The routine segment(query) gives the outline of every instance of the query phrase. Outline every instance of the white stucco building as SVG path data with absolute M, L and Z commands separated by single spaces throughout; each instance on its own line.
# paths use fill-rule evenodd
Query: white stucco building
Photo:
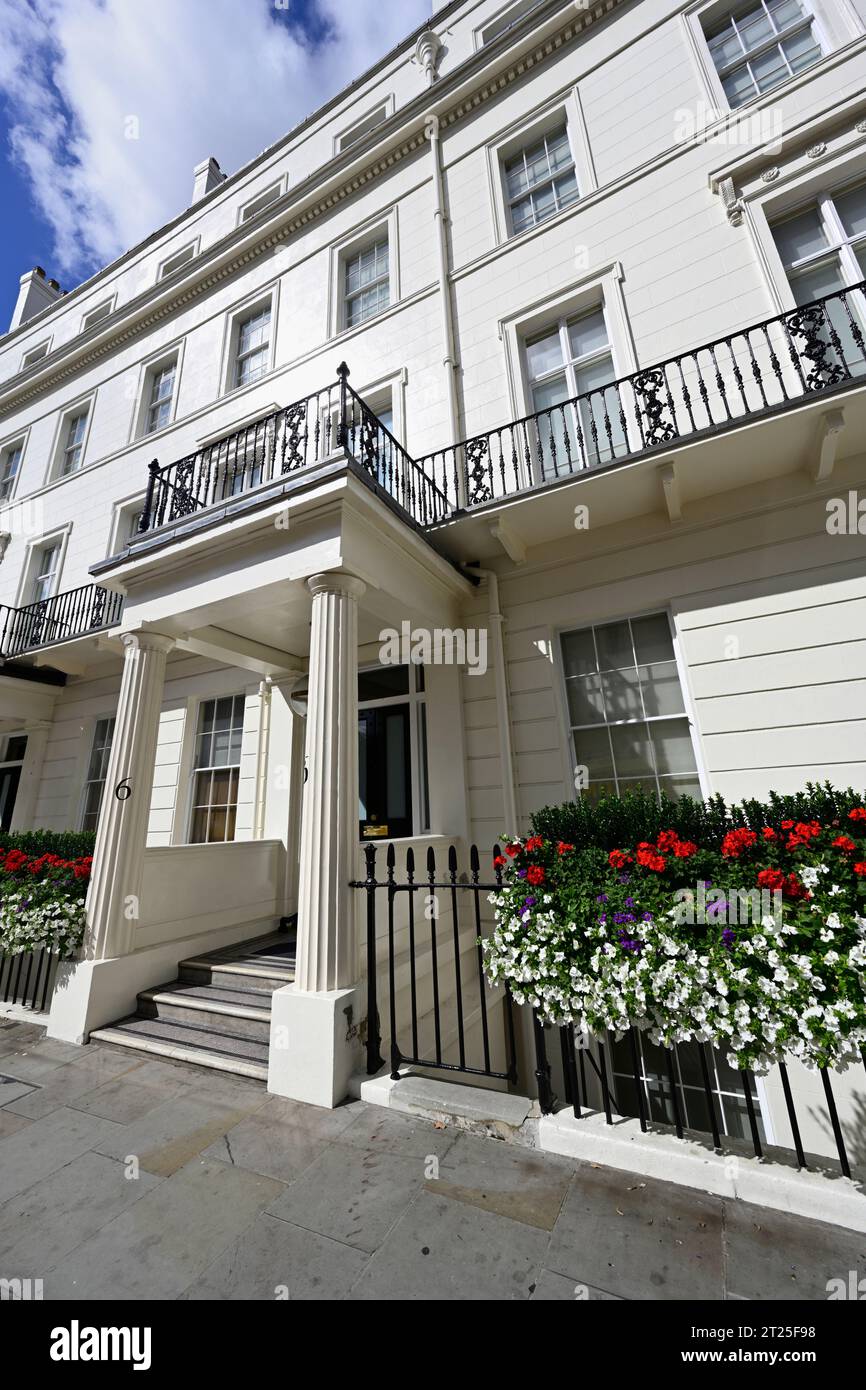
M 864 787 L 866 782 L 866 506 L 865 355 L 866 203 L 866 0 L 568 0 L 455 0 L 349 88 L 229 178 L 212 158 L 191 172 L 192 203 L 170 223 L 68 294 L 40 271 L 28 272 L 0 356 L 0 629 L 0 804 L 3 827 L 99 828 L 87 948 L 53 995 L 51 1033 L 76 1040 L 135 1011 L 137 994 L 175 978 L 179 961 L 265 935 L 298 911 L 297 981 L 274 994 L 272 1012 L 224 1008 L 240 1036 L 265 1030 L 246 1066 L 283 1093 L 330 1104 L 342 1097 L 365 1025 L 363 905 L 349 881 L 363 876 L 363 841 L 445 850 L 489 847 L 540 807 L 575 796 L 575 780 L 738 798 L 799 790 L 809 779 Z M 381 665 L 387 632 L 471 634 L 465 662 Z M 789 1143 L 774 1078 L 758 1094 L 765 1135 Z M 726 1128 L 737 1133 L 738 1080 L 713 1078 Z M 863 1081 L 842 1078 L 840 1106 L 854 1106 Z M 821 1084 L 804 1073 L 793 1078 L 807 1104 Z M 834 499 L 845 501 L 847 526 L 827 527 Z M 818 1117 L 805 1137 L 819 1148 L 826 1128 Z

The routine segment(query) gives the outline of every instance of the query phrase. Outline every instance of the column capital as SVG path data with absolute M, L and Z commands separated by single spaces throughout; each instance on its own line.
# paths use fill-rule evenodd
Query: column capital
M 364 581 L 355 576 L 341 572 L 327 572 L 314 575 L 307 579 L 307 588 L 313 597 L 319 594 L 326 593 L 344 594 L 359 600 L 366 591 L 367 586 Z
M 176 639 L 163 634 L 147 631 L 135 630 L 120 633 L 120 638 L 126 654 L 132 650 L 156 651 L 167 654 L 172 651 L 175 645 Z

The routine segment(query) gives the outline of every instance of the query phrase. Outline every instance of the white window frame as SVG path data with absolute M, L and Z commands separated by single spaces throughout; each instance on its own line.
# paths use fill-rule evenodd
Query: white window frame
M 424 823 L 432 819 L 430 811 L 430 750 L 428 737 L 425 782 L 422 740 L 423 724 L 420 707 L 427 704 L 429 697 L 429 670 L 424 670 L 424 690 L 418 690 L 417 667 L 409 663 L 409 692 L 403 695 L 388 696 L 378 699 L 358 701 L 358 710 L 372 710 L 408 704 L 410 728 L 410 771 L 412 798 L 412 833 L 409 838 L 431 833 L 430 825 Z M 358 677 L 369 671 L 381 670 L 381 663 L 377 661 L 359 662 Z M 369 843 L 365 840 L 358 843 Z
M 574 318 L 585 312 L 602 308 L 607 327 L 615 381 L 630 375 L 638 369 L 637 357 L 627 315 L 622 287 L 624 275 L 621 263 L 614 262 L 585 278 L 564 294 L 526 306 L 516 314 L 499 321 L 499 334 L 504 347 L 511 419 L 521 419 L 534 413 L 531 386 L 528 376 L 524 346 L 527 339 L 561 319 Z M 528 486 L 537 481 L 533 459 L 531 476 L 526 474 L 525 461 L 521 459 L 520 466 L 523 485 Z
M 186 838 L 183 843 L 201 845 L 234 843 L 238 840 L 237 831 L 237 814 L 240 804 L 241 771 L 243 756 L 243 740 L 246 724 L 248 694 L 246 690 L 238 691 L 235 686 L 230 691 L 204 694 L 189 708 L 190 732 L 186 817 Z M 209 703 L 216 703 L 225 699 L 240 700 L 242 709 L 241 732 L 241 747 L 238 763 L 224 764 L 225 769 L 238 769 L 238 797 L 235 803 L 235 833 L 231 840 L 216 841 L 191 839 L 196 809 L 195 787 L 199 773 L 221 770 L 212 766 L 199 767 L 196 762 L 197 746 L 202 709 Z
M 58 560 L 54 573 L 54 586 L 49 597 L 55 596 L 62 591 L 61 584 L 65 563 L 72 523 L 68 522 L 63 526 L 27 542 L 14 606 L 19 608 L 26 607 L 39 600 L 33 599 L 33 586 L 38 574 L 40 557 L 45 550 L 54 545 L 59 546 Z
M 473 40 L 476 51 L 495 42 L 517 25 L 535 9 L 540 8 L 545 0 L 508 0 L 508 2 L 473 31 Z M 495 28 L 497 32 L 491 35 L 490 31 Z M 510 18 L 512 12 L 514 17 Z
M 390 432 L 402 447 L 406 448 L 406 390 L 408 375 L 406 368 L 402 368 L 399 372 L 378 378 L 356 389 L 357 394 L 367 405 L 375 416 L 388 398 L 392 415 L 392 426 Z M 336 427 L 338 423 L 339 407 L 335 407 L 331 416 L 331 437 L 336 438 Z
M 363 114 L 357 117 L 348 125 L 333 136 L 333 155 L 337 156 L 351 149 L 373 130 L 377 129 L 391 117 L 395 108 L 394 95 L 389 94 L 365 110 Z M 360 127 L 360 134 L 356 133 Z
M 381 321 L 400 304 L 399 242 L 397 209 L 395 205 L 378 217 L 362 225 L 330 248 L 331 262 L 329 320 L 332 337 L 363 332 Z M 371 317 L 350 327 L 347 322 L 345 286 L 346 263 L 354 256 L 380 239 L 387 239 L 389 260 L 389 305 Z
M 134 515 L 139 514 L 143 511 L 146 500 L 146 492 L 137 492 L 120 500 L 113 505 L 106 558 L 115 555 L 127 547 L 130 525 Z
M 97 783 L 100 779 L 90 779 L 88 775 L 95 748 L 97 732 L 101 723 L 108 723 L 112 725 L 110 740 L 107 745 L 109 763 L 116 727 L 116 714 L 102 714 L 93 719 L 89 730 L 88 751 L 86 760 L 83 767 L 83 775 L 79 797 L 79 809 L 76 823 L 80 831 L 86 830 L 84 824 L 88 787 Z M 97 826 L 103 803 L 107 781 L 108 763 L 106 763 L 106 778 L 101 781 L 102 790 L 97 818 Z
M 822 49 L 822 58 L 787 81 L 735 107 L 731 106 L 709 49 L 706 33 L 724 19 L 726 15 L 740 6 L 740 0 L 698 0 L 682 17 L 693 57 L 704 84 L 708 100 L 720 116 L 727 112 L 738 113 L 751 110 L 756 106 L 777 101 L 780 94 L 789 92 L 793 86 L 809 80 L 820 71 L 829 57 L 848 42 L 863 35 L 866 26 L 849 0 L 834 0 L 834 8 L 825 0 L 800 0 L 812 15 L 815 36 Z
M 186 340 L 182 338 L 144 360 L 139 366 L 139 377 L 130 435 L 130 442 L 157 437 L 172 427 L 176 423 L 181 376 Z M 175 375 L 168 422 L 155 430 L 148 430 L 147 425 L 152 402 L 150 398 L 153 384 L 159 372 L 174 361 Z
M 643 618 L 662 615 L 667 617 L 671 635 L 674 658 L 682 696 L 684 714 L 659 717 L 670 720 L 685 718 L 688 722 L 697 778 L 704 799 L 708 798 L 712 793 L 703 753 L 702 738 L 697 719 L 688 673 L 678 634 L 675 614 L 670 604 L 666 606 L 657 604 L 645 609 L 596 613 L 592 616 L 578 613 L 572 621 L 548 629 L 552 658 L 557 670 L 556 691 L 565 768 L 568 769 L 569 799 L 576 802 L 581 797 L 575 785 L 576 765 L 573 732 L 568 701 L 566 673 L 562 642 L 563 636 L 579 631 L 617 623 L 638 621 Z M 601 722 L 595 727 L 607 729 L 608 724 Z
M 87 452 L 97 393 L 93 392 L 64 408 L 59 415 L 51 455 L 51 462 L 46 482 L 63 482 L 81 472 L 87 465 Z M 81 451 L 80 455 L 81 461 L 77 468 L 65 474 L 61 471 L 68 449 L 69 428 L 73 419 L 82 414 L 86 414 L 86 420 L 83 437 L 80 446 Z
M 20 363 L 19 371 L 22 372 L 42 361 L 48 356 L 51 350 L 52 338 L 49 337 L 23 352 Z M 33 358 L 33 353 L 38 353 L 37 357 Z
M 29 430 L 10 436 L 0 442 L 0 489 L 3 483 L 5 468 L 8 458 L 14 450 L 20 447 L 21 453 L 9 493 L 5 497 L 0 494 L 0 508 L 8 506 L 13 502 L 19 483 L 26 455 L 29 434 Z
M 835 206 L 837 198 L 858 187 L 866 188 L 866 173 L 861 177 L 829 187 L 825 186 L 814 196 L 768 221 L 770 234 L 788 285 L 792 292 L 791 279 L 834 257 L 838 257 L 847 284 L 855 284 L 866 278 L 866 272 L 861 267 L 853 250 L 855 244 L 862 245 L 866 261 L 866 232 L 855 236 L 848 235 Z M 817 208 L 828 243 L 825 249 L 787 265 L 782 261 L 773 233 L 774 227 Z
M 487 173 L 494 218 L 495 239 L 498 246 L 538 234 L 578 210 L 589 195 L 597 190 L 598 182 L 591 154 L 585 120 L 576 86 L 566 94 L 510 127 L 487 147 Z M 523 149 L 560 128 L 564 123 L 578 187 L 578 196 L 574 201 L 541 221 L 518 231 L 513 230 L 506 176 L 506 164 Z
M 96 325 L 104 322 L 109 318 L 114 309 L 116 300 L 116 293 L 93 306 L 82 315 L 79 332 L 83 334 Z
M 279 308 L 279 283 L 274 283 L 232 307 L 226 314 L 221 375 L 222 389 L 220 394 L 224 396 L 243 391 L 253 390 L 262 384 L 274 370 Z M 253 382 L 237 384 L 238 349 L 241 325 L 258 311 L 266 307 L 270 309 L 270 328 L 267 365 L 265 372 Z
M 200 238 L 196 237 L 191 241 L 180 247 L 159 263 L 156 280 L 160 281 L 166 278 L 184 265 L 191 263 L 199 253 Z
M 259 213 L 279 200 L 285 194 L 287 183 L 287 175 L 282 175 L 257 193 L 238 209 L 237 218 L 237 225 L 241 226 L 253 220 Z

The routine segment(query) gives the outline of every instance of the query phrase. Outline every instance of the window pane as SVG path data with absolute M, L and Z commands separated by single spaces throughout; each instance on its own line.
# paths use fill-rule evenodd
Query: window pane
M 572 355 L 575 359 L 603 350 L 608 346 L 608 335 L 604 315 L 600 309 L 571 322 L 568 327 L 569 342 Z
M 382 666 L 366 671 L 359 672 L 358 681 L 358 700 L 363 702 L 409 694 L 409 668 L 405 666 Z
M 623 725 L 613 725 L 610 731 L 617 777 L 644 777 L 652 779 L 654 784 L 655 767 L 651 741 L 644 724 L 638 727 Z
M 810 29 L 806 29 L 782 41 L 781 48 L 791 67 L 795 73 L 802 71 L 816 62 L 821 58 L 822 52 Z
M 774 238 L 781 257 L 786 266 L 824 250 L 828 244 L 819 211 L 815 208 L 777 225 L 773 229 Z
M 772 37 L 774 33 L 773 27 L 761 6 L 757 6 L 754 10 L 735 18 L 736 27 L 739 33 L 744 48 L 748 51 L 760 46 L 763 42 Z
M 573 678 L 567 681 L 567 694 L 570 718 L 572 725 L 577 726 L 605 722 L 605 705 L 602 695 L 601 677 L 597 675 Z
M 614 773 L 608 734 L 606 728 L 580 730 L 573 735 L 577 765 L 588 768 L 589 780 L 593 782 L 604 781 L 613 783 Z
M 562 643 L 564 665 L 566 676 L 586 675 L 597 670 L 597 664 L 592 629 L 585 629 L 580 631 L 563 634 Z
M 638 662 L 649 663 L 672 660 L 674 656 L 673 643 L 669 621 L 664 613 L 632 620 L 632 631 Z
M 650 725 L 659 773 L 675 774 L 693 771 L 695 764 L 689 725 L 686 718 L 655 723 Z
M 851 237 L 866 233 L 866 183 L 834 198 L 835 205 L 847 235 Z
M 530 376 L 533 380 L 562 365 L 562 349 L 560 335 L 558 329 L 550 332 L 542 337 L 527 343 L 527 359 Z
M 634 655 L 628 621 L 597 626 L 595 632 L 599 666 L 600 670 L 620 669 L 634 666 Z
M 648 718 L 684 713 L 683 694 L 676 665 L 674 661 L 639 667 L 639 671 L 645 710 Z

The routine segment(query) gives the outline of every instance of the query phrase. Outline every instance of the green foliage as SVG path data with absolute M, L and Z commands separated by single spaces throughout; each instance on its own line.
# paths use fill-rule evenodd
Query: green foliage
M 655 840 L 662 830 L 673 829 L 684 839 L 695 841 L 706 849 L 719 849 L 726 833 L 734 826 L 744 825 L 759 832 L 764 825 L 778 825 L 782 820 L 831 822 L 843 818 L 847 808 L 862 801 L 863 793 L 835 790 L 829 782 L 822 785 L 807 783 L 805 790 L 792 796 L 771 793 L 766 802 L 753 799 L 729 806 L 720 795 L 701 803 L 686 796 L 676 802 L 663 795 L 661 800 L 643 790 L 604 797 L 594 804 L 585 799 L 540 809 L 532 818 L 532 831 L 551 840 L 565 840 L 579 850 L 593 845 L 605 850 Z
M 53 854 L 62 859 L 71 860 L 92 856 L 96 836 L 93 832 L 56 832 L 44 829 L 30 831 L 0 832 L 0 851 L 17 849 L 31 857 L 37 858 L 44 854 Z

